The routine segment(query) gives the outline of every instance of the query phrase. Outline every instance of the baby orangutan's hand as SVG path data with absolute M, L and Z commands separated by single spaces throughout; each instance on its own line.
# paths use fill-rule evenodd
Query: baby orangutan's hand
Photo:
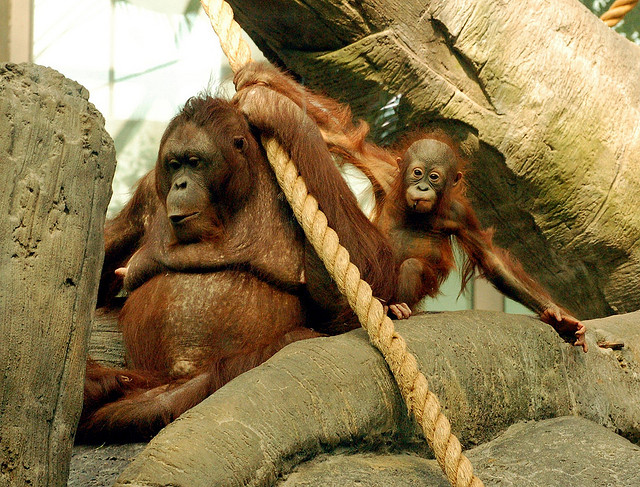
M 556 306 L 550 306 L 540 314 L 540 319 L 544 322 L 552 326 L 558 333 L 561 337 L 567 341 L 572 342 L 574 346 L 581 346 L 585 353 L 588 349 L 585 339 L 586 328 L 581 322 L 563 310 Z
M 388 310 L 398 319 L 406 319 L 410 317 L 412 313 L 410 307 L 405 303 L 397 303 L 388 306 Z

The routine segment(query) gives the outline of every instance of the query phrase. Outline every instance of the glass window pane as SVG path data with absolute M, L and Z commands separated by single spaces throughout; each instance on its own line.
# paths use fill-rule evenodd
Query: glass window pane
M 165 126 L 189 97 L 209 88 L 216 91 L 226 62 L 208 19 L 202 10 L 195 14 L 184 15 L 186 2 L 159 0 L 154 2 L 143 0 L 128 1 L 94 0 L 90 2 L 75 0 L 35 0 L 34 15 L 34 62 L 50 66 L 85 86 L 90 91 L 90 100 L 105 117 L 107 130 L 115 141 L 118 163 L 113 186 L 114 192 L 108 214 L 112 217 L 129 198 L 133 185 L 155 162 L 160 139 Z

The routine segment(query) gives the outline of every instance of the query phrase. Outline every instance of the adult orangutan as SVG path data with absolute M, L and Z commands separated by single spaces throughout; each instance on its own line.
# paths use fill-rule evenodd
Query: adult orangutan
M 128 370 L 105 368 L 89 360 L 85 388 L 85 403 L 78 431 L 79 440 L 88 442 L 145 439 L 236 376 L 262 362 L 289 343 L 301 339 L 345 331 L 358 325 L 301 231 L 279 189 L 260 144 L 260 133 L 276 137 L 296 162 L 310 190 L 377 297 L 390 301 L 395 285 L 393 254 L 384 237 L 359 209 L 357 203 L 336 168 L 316 124 L 287 97 L 259 85 L 244 89 L 232 102 L 205 96 L 191 99 L 167 127 L 162 139 L 155 169 L 142 179 L 130 202 L 118 216 L 105 225 L 106 254 L 99 296 L 100 304 L 110 303 L 119 286 L 117 274 L 123 275 L 130 293 L 119 315 L 127 356 Z
M 400 173 L 394 186 L 386 198 L 376 222 L 383 233 L 390 238 L 399 270 L 397 304 L 390 307 L 400 319 L 408 316 L 406 306 L 411 308 L 426 296 L 435 296 L 454 265 L 452 237 L 456 240 L 467 257 L 462 273 L 464 287 L 476 269 L 505 295 L 523 304 L 538 313 L 541 320 L 553 326 L 560 335 L 587 351 L 584 335 L 585 327 L 565 310 L 555 304 L 550 296 L 504 251 L 493 245 L 491 232 L 483 230 L 464 192 L 462 159 L 451 140 L 433 136 L 413 141 L 400 159 Z

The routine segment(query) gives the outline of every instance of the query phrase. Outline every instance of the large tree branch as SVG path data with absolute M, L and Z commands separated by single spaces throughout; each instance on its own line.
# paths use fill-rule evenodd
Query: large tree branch
M 637 74 L 640 63 L 640 48 L 613 32 L 576 0 L 496 2 L 492 0 L 435 0 L 428 2 L 385 0 L 342 2 L 327 0 L 261 2 L 257 0 L 231 0 L 238 20 L 271 60 L 292 70 L 307 84 L 350 104 L 358 115 L 372 121 L 381 116 L 379 108 L 395 98 L 397 104 L 390 131 L 400 133 L 429 123 L 444 127 L 456 135 L 471 160 L 470 193 L 483 224 L 497 227 L 496 242 L 512 251 L 537 278 L 552 291 L 555 298 L 583 318 L 640 309 L 640 155 L 640 83 Z
M 300 463 L 327 452 L 383 451 L 391 443 L 396 451 L 421 449 L 425 446 L 418 426 L 410 418 L 384 360 L 368 342 L 362 329 L 335 337 L 306 340 L 287 346 L 266 363 L 238 377 L 160 432 L 121 475 L 115 486 L 224 485 L 272 486 Z M 531 317 L 488 312 L 466 311 L 415 316 L 397 326 L 427 377 L 465 447 L 483 444 L 515 422 L 575 414 L 606 426 L 636 442 L 640 437 L 640 393 L 634 373 L 638 367 L 636 358 L 640 339 L 637 313 L 588 322 L 590 352 L 585 354 L 563 342 L 551 328 Z M 615 352 L 597 347 L 595 338 L 609 334 L 614 339 L 624 338 L 625 349 Z

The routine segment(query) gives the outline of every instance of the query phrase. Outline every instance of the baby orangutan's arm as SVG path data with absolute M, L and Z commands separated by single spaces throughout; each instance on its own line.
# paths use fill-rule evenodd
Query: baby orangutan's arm
M 480 271 L 482 276 L 486 278 L 500 291 L 507 296 L 519 302 L 537 313 L 542 321 L 552 326 L 562 338 L 582 348 L 585 353 L 588 349 L 585 339 L 585 326 L 567 311 L 556 304 L 546 291 L 524 271 L 519 263 L 511 258 L 507 252 L 493 245 L 490 232 L 481 229 L 480 225 L 470 206 L 461 216 L 462 225 L 456 233 L 459 242 L 468 255 L 472 262 Z

